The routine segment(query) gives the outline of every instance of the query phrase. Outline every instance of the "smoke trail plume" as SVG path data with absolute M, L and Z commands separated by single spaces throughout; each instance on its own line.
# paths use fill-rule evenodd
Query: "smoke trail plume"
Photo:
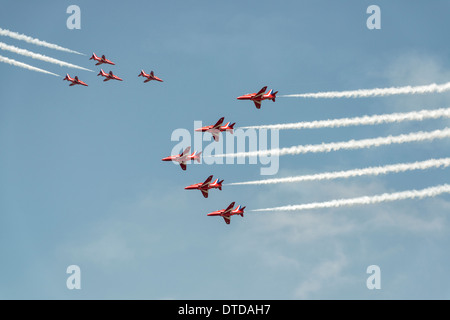
M 73 64 L 50 57 L 36 53 L 33 52 L 28 50 L 19 48 L 0 42 L 0 49 L 8 51 L 35 59 L 55 64 L 65 67 L 74 68 L 92 72 L 94 72 L 93 70 L 87 69 Z
M 17 40 L 21 40 L 35 45 L 42 46 L 53 49 L 77 54 L 81 55 L 85 55 L 85 54 L 72 50 L 62 47 L 58 45 L 49 43 L 45 41 L 42 41 L 38 39 L 15 32 L 8 30 L 0 28 L 0 36 L 7 36 Z
M 298 94 L 284 95 L 278 96 L 281 97 L 310 98 L 360 98 L 382 96 L 386 96 L 404 94 L 416 94 L 439 93 L 445 92 L 450 90 L 450 82 L 438 85 L 434 83 L 429 85 L 417 86 L 394 87 L 388 88 L 363 89 L 347 91 L 338 91 L 324 92 L 312 93 Z
M 444 128 L 446 129 L 427 132 L 420 131 L 396 136 L 390 136 L 359 140 L 353 140 L 342 142 L 324 143 L 316 145 L 302 145 L 285 148 L 281 148 L 265 150 L 214 155 L 213 157 L 249 157 L 253 156 L 282 155 L 292 155 L 310 153 L 318 153 L 342 150 L 349 150 L 374 147 L 395 144 L 401 144 L 410 142 L 431 141 L 437 139 L 441 139 L 450 137 L 450 128 Z
M 328 128 L 345 127 L 363 125 L 373 125 L 391 123 L 396 123 L 406 121 L 422 121 L 427 119 L 450 118 L 450 108 L 440 108 L 442 109 L 430 110 L 423 110 L 404 113 L 383 114 L 379 115 L 357 117 L 314 121 L 283 124 L 266 125 L 242 127 L 242 129 L 274 129 L 278 130 L 295 129 L 305 129 Z
M 4 57 L 0 55 L 0 62 L 4 62 L 5 63 L 23 68 L 30 70 L 44 73 L 60 77 L 60 76 L 54 73 L 35 67 L 32 66 L 15 60 Z
M 319 202 L 297 205 L 292 205 L 270 208 L 250 210 L 255 212 L 274 211 L 299 211 L 326 208 L 336 208 L 344 206 L 366 205 L 387 202 L 409 199 L 421 199 L 427 197 L 434 197 L 444 193 L 450 193 L 450 184 L 445 184 L 443 185 L 435 186 L 420 190 L 414 190 L 392 193 L 385 193 L 380 195 L 370 196 L 366 196 L 355 198 L 334 200 L 325 202 Z
M 374 176 L 392 173 L 397 173 L 415 170 L 424 170 L 432 168 L 438 168 L 440 167 L 445 168 L 450 166 L 450 158 L 443 158 L 439 159 L 432 159 L 424 161 L 411 163 L 403 163 L 383 166 L 363 168 L 364 169 L 356 169 L 343 171 L 319 173 L 320 174 L 305 175 L 290 177 L 251 181 L 232 183 L 226 185 L 263 185 L 268 184 L 289 183 L 309 181 L 315 181 L 330 180 L 342 178 L 347 178 L 365 176 Z

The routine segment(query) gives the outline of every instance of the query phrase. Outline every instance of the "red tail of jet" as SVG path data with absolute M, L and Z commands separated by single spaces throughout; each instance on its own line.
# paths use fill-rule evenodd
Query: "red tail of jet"
M 221 128 L 222 131 L 226 131 L 231 133 L 232 135 L 233 133 L 235 123 L 232 123 L 231 126 L 229 121 L 226 125 Z
M 99 73 L 99 74 L 96 75 L 98 76 L 102 76 L 107 77 L 107 73 L 106 73 L 101 69 Z
M 202 154 L 201 150 L 200 152 L 195 151 L 191 156 L 188 156 L 188 160 L 196 160 L 199 164 L 201 160 L 200 158 L 201 152 Z
M 211 183 L 210 187 L 212 188 L 216 188 L 220 190 L 222 190 L 222 184 L 224 180 L 219 181 L 219 179 L 217 179 L 212 183 Z
M 272 89 L 267 93 L 266 97 L 267 95 L 266 99 L 273 100 L 271 101 L 275 102 L 276 96 L 276 95 L 278 92 L 279 91 L 273 92 L 273 89 Z

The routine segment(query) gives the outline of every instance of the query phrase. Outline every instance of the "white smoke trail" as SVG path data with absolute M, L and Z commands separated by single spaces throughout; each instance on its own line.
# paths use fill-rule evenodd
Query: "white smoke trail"
M 213 157 L 249 157 L 253 156 L 284 155 L 292 155 L 310 153 L 315 153 L 328 152 L 342 150 L 348 150 L 366 148 L 395 144 L 401 144 L 410 142 L 431 141 L 437 139 L 441 139 L 450 137 L 450 128 L 444 128 L 446 129 L 427 132 L 420 131 L 396 136 L 381 137 L 361 140 L 353 140 L 342 142 L 324 143 L 316 145 L 302 145 L 285 148 L 245 152 L 241 152 L 235 153 L 214 155 Z
M 450 90 L 450 82 L 438 85 L 434 83 L 429 85 L 396 87 L 386 88 L 364 89 L 345 91 L 317 92 L 319 93 L 292 94 L 288 95 L 280 95 L 279 97 L 311 98 L 362 98 L 367 97 L 386 96 L 404 94 L 416 94 L 437 93 L 441 93 Z
M 60 77 L 60 76 L 54 73 L 35 67 L 32 66 L 15 60 L 4 57 L 0 55 L 0 62 L 4 62 L 5 63 L 23 68 L 30 70 L 44 73 Z
M 444 193 L 450 193 L 450 185 L 446 184 L 442 185 L 436 186 L 420 190 L 414 190 L 392 193 L 385 193 L 380 195 L 370 196 L 366 196 L 355 198 L 334 200 L 325 202 L 319 202 L 297 205 L 292 205 L 270 208 L 250 210 L 251 211 L 259 212 L 268 211 L 299 211 L 324 208 L 336 208 L 344 206 L 365 205 L 409 199 L 421 199 L 427 197 L 434 197 Z
M 266 125 L 242 127 L 242 129 L 267 129 L 271 130 L 274 129 L 278 130 L 295 129 L 305 129 L 328 128 L 344 127 L 362 125 L 372 125 L 401 122 L 406 121 L 422 121 L 427 119 L 450 118 L 450 108 L 440 108 L 442 109 L 430 110 L 423 110 L 404 113 L 383 114 L 379 115 L 357 117 L 314 121 L 310 122 L 303 122 L 282 124 Z
M 42 46 L 53 49 L 77 54 L 81 55 L 85 55 L 85 54 L 72 50 L 62 47 L 58 45 L 49 43 L 45 41 L 42 41 L 38 39 L 15 32 L 8 30 L 0 28 L 0 36 L 7 36 L 17 40 L 21 40 L 35 45 Z
M 33 52 L 28 50 L 19 48 L 0 42 L 0 49 L 3 50 L 9 51 L 15 53 L 35 59 L 59 65 L 63 67 L 66 67 L 79 69 L 87 71 L 94 72 L 93 70 L 88 69 L 63 61 L 50 57 L 36 53 Z
M 305 175 L 290 177 L 251 181 L 232 183 L 226 185 L 263 185 L 268 184 L 289 183 L 309 181 L 314 181 L 331 180 L 341 178 L 345 178 L 365 176 L 374 176 L 392 173 L 397 173 L 415 170 L 424 170 L 432 168 L 438 168 L 440 167 L 445 168 L 450 166 L 450 158 L 443 158 L 439 159 L 432 159 L 424 161 L 411 163 L 403 163 L 383 166 L 363 168 L 364 169 L 356 169 L 343 171 L 319 173 L 320 174 Z

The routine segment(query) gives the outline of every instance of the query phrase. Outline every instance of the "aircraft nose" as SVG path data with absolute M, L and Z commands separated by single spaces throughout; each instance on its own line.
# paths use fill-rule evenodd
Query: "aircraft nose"
M 162 161 L 170 161 L 170 157 L 164 157 L 166 158 L 162 158 Z

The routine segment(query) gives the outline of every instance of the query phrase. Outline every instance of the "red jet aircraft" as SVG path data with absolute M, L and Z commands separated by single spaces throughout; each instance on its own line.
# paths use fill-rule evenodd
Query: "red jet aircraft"
M 115 65 L 116 64 L 107 59 L 106 58 L 103 54 L 101 58 L 97 56 L 96 55 L 94 52 L 89 60 L 93 60 L 91 59 L 98 61 L 95 65 L 99 65 L 104 63 L 107 64 Z
M 111 71 L 108 73 L 106 73 L 101 69 L 98 75 L 96 76 L 103 76 L 106 78 L 102 81 L 116 80 L 123 81 L 121 78 L 113 74 L 113 72 Z
M 266 95 L 265 92 L 268 86 L 264 86 L 258 93 L 251 93 L 241 96 L 237 97 L 238 100 L 252 100 L 254 103 L 257 109 L 261 109 L 261 103 L 262 101 L 267 99 L 271 100 L 275 102 L 276 95 L 279 91 L 273 92 L 272 88 Z
M 144 83 L 148 82 L 152 80 L 157 80 L 155 81 L 163 82 L 163 80 L 156 76 L 155 76 L 153 71 L 150 72 L 150 74 L 146 74 L 143 69 L 142 71 L 141 69 L 140 75 L 139 73 L 138 77 L 141 76 L 148 78 L 145 81 L 144 79 Z
M 182 170 L 186 170 L 186 165 L 188 161 L 195 160 L 200 163 L 200 156 L 201 152 L 199 152 L 195 151 L 192 155 L 189 155 L 190 149 L 192 147 L 188 146 L 181 154 L 169 156 L 165 158 L 162 159 L 162 161 L 174 161 L 179 163 L 182 169 Z
M 230 122 L 226 123 L 224 127 L 222 125 L 224 118 L 225 117 L 223 117 L 219 119 L 215 125 L 206 126 L 201 128 L 195 129 L 195 131 L 200 132 L 210 132 L 212 135 L 215 141 L 219 141 L 220 133 L 220 132 L 227 131 L 231 133 L 232 135 L 234 127 L 235 123 L 234 123 L 230 125 Z
M 89 86 L 86 83 L 80 80 L 79 80 L 77 76 L 74 77 L 76 78 L 72 78 L 68 75 L 70 74 L 66 74 L 66 76 L 63 80 L 63 81 L 66 80 L 72 82 L 69 86 L 80 85 Z
M 191 190 L 196 189 L 200 190 L 205 198 L 208 198 L 208 193 L 209 189 L 217 188 L 222 191 L 222 184 L 224 180 L 219 181 L 219 179 L 217 179 L 213 182 L 211 184 L 211 182 L 213 175 L 210 175 L 203 183 L 199 183 L 195 184 L 185 187 L 186 190 Z
M 230 220 L 232 215 L 236 215 L 237 214 L 242 216 L 240 217 L 243 217 L 244 209 L 247 207 L 241 207 L 240 205 L 233 210 L 232 209 L 234 206 L 235 202 L 232 202 L 227 208 L 209 213 L 207 216 L 222 216 L 227 224 L 230 224 Z

